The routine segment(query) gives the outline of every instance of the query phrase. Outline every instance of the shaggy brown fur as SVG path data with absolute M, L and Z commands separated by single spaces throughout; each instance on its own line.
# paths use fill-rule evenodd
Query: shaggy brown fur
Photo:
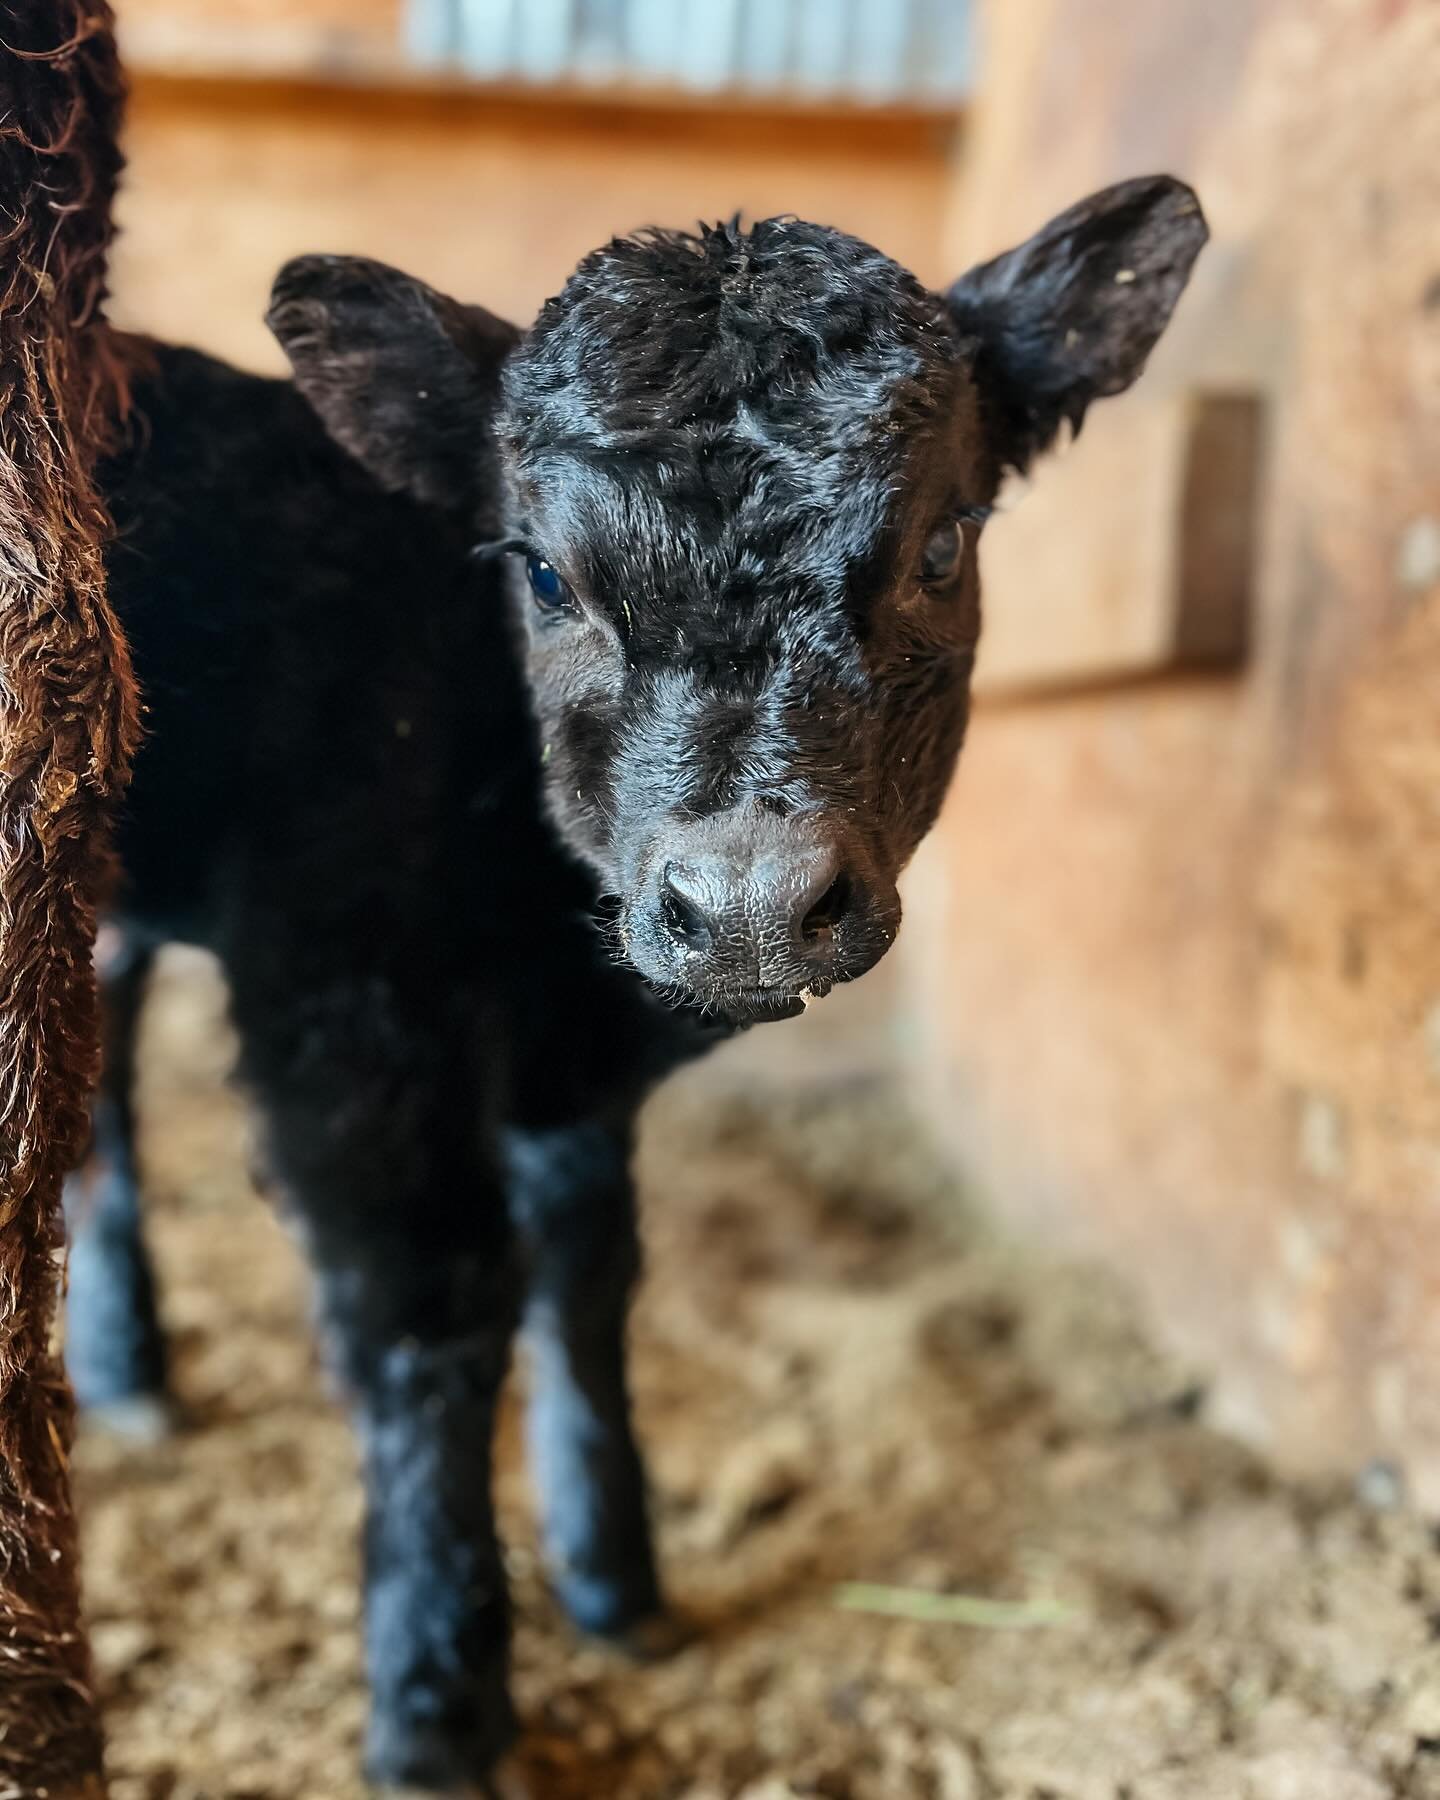
M 123 781 L 136 734 L 137 702 L 126 651 L 105 597 L 100 549 L 105 522 L 89 472 L 122 388 L 100 317 L 122 94 L 106 0 L 0 0 L 0 1797 L 96 1793 L 100 1789 L 100 1739 L 79 1618 L 76 1550 L 66 1466 L 72 1407 L 50 1343 L 59 1265 L 61 1179 L 81 1148 L 98 1049 L 91 953 L 110 807 Z

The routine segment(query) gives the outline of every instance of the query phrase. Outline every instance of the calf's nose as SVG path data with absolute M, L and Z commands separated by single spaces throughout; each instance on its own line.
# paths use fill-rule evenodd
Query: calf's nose
M 800 962 L 822 970 L 833 958 L 833 933 L 850 901 L 850 885 L 835 847 L 818 844 L 783 852 L 772 850 L 749 862 L 723 853 L 688 857 L 665 864 L 660 885 L 660 910 L 665 929 L 681 949 L 707 954 L 735 967 L 736 975 L 763 982 L 770 967 Z

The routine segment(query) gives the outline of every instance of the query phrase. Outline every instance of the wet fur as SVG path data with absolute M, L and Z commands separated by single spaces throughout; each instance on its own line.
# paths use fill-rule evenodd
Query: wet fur
M 100 438 L 122 404 L 125 377 L 103 328 L 102 307 L 122 86 L 103 0 L 10 0 L 0 6 L 0 1792 L 64 1796 L 98 1792 L 102 1754 L 80 1606 L 67 1454 L 73 1409 L 50 1339 L 57 1293 L 61 1179 L 81 1150 L 99 1046 L 91 956 L 96 904 L 108 873 L 107 824 L 135 736 L 136 696 L 123 643 L 105 595 L 100 548 L 106 520 L 90 476 Z

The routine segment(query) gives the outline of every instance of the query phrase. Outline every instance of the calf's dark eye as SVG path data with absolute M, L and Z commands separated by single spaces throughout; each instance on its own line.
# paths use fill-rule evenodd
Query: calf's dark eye
M 526 560 L 526 574 L 533 596 L 538 607 L 547 612 L 556 612 L 568 609 L 573 605 L 573 594 L 568 584 L 551 563 L 531 554 Z
M 957 521 L 951 520 L 933 531 L 926 543 L 921 562 L 921 580 L 927 586 L 942 587 L 953 581 L 960 569 L 964 551 L 964 540 L 961 528 Z

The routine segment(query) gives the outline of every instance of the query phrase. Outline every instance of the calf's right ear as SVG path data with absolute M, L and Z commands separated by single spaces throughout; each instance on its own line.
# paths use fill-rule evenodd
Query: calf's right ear
M 389 490 L 407 493 L 427 504 L 475 518 L 495 503 L 495 450 L 493 428 L 502 364 L 521 336 L 515 328 L 481 308 L 462 305 L 387 264 L 356 257 L 310 255 L 287 262 L 275 281 L 265 320 L 289 358 L 297 386 L 335 440 Z

